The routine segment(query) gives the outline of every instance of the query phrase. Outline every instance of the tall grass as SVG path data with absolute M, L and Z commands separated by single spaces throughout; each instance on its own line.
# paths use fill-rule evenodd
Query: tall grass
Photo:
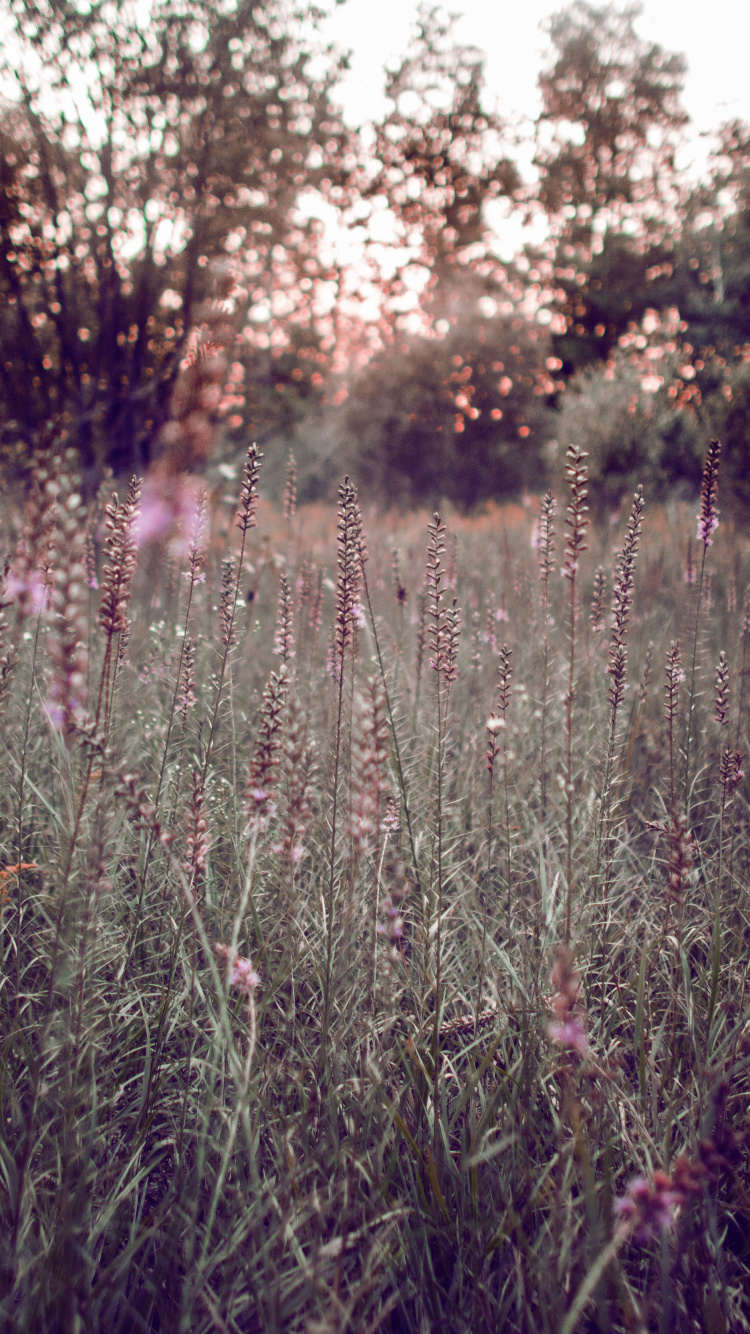
M 750 986 L 748 743 L 743 711 L 750 543 L 715 523 L 716 475 L 701 507 L 701 595 L 711 574 L 711 601 L 686 597 L 682 559 L 694 517 L 635 506 L 628 530 L 586 531 L 584 455 L 569 458 L 570 501 L 562 571 L 552 568 L 552 496 L 542 502 L 534 552 L 531 514 L 512 507 L 472 520 L 362 517 L 354 487 L 345 481 L 338 514 L 297 506 L 291 460 L 282 510 L 257 499 L 259 456 L 251 450 L 237 513 L 219 496 L 168 545 L 136 547 L 138 494 L 101 496 L 87 518 L 70 458 L 41 460 L 25 514 L 4 509 L 4 616 L 0 626 L 5 781 L 0 792 L 0 988 L 0 1309 L 4 1329 L 71 1331 L 516 1331 L 520 1332 L 750 1330 Z M 652 655 L 668 667 L 665 691 L 649 685 Z M 606 570 L 615 594 L 604 644 Z M 683 643 L 692 674 L 685 688 L 678 644 Z

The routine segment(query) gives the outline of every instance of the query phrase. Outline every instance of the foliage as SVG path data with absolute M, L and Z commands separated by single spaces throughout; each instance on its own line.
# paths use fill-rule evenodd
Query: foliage
M 17 439 L 28 451 L 50 420 L 62 422 L 88 470 L 107 461 L 118 471 L 149 461 L 168 413 L 179 366 L 211 288 L 210 261 L 233 255 L 237 279 L 247 287 L 251 316 L 260 314 L 267 327 L 251 325 L 236 354 L 252 368 L 250 401 L 236 421 L 262 419 L 264 428 L 279 418 L 279 398 L 269 382 L 274 352 L 309 347 L 313 361 L 320 349 L 310 305 L 319 283 L 331 277 L 318 255 L 316 222 L 302 220 L 295 208 L 302 188 L 340 192 L 346 136 L 328 97 L 338 69 L 334 61 L 313 64 L 301 22 L 282 4 L 259 7 L 245 0 L 233 6 L 153 4 L 146 24 L 131 4 L 97 2 L 90 5 L 13 4 L 14 26 L 5 43 L 1 73 L 16 95 L 4 104 L 0 149 L 0 275 L 4 433 L 9 445 Z M 294 333 L 272 348 L 269 339 L 278 300 Z M 302 359 L 299 383 L 284 380 L 285 389 L 316 394 L 309 363 Z
M 585 368 L 569 384 L 555 426 L 561 456 L 570 443 L 579 443 L 590 455 L 590 487 L 592 501 L 601 518 L 613 511 L 641 479 L 650 499 L 667 500 L 672 494 L 686 498 L 697 489 L 700 476 L 700 462 L 706 441 L 706 430 L 694 413 L 679 406 L 669 397 L 667 383 L 657 384 L 655 391 L 644 390 L 642 381 L 655 372 L 620 352 L 606 367 Z M 659 378 L 671 379 L 667 365 L 659 364 Z
M 639 38 L 633 24 L 641 10 L 638 5 L 594 7 L 583 0 L 576 0 L 548 22 L 554 60 L 539 76 L 543 105 L 539 125 L 557 127 L 557 137 L 547 146 L 542 138 L 535 157 L 540 177 L 539 201 L 550 214 L 565 213 L 567 235 L 575 242 L 594 232 L 596 219 L 603 211 L 615 223 L 636 210 L 656 218 L 663 212 L 674 167 L 675 133 L 688 122 L 680 101 L 686 69 L 685 58 Z
M 444 495 L 460 506 L 472 506 L 485 497 L 517 495 L 526 488 L 540 489 L 544 480 L 543 443 L 554 428 L 547 403 L 557 388 L 547 364 L 548 341 L 542 331 L 520 315 L 484 318 L 469 306 L 443 338 L 400 336 L 395 344 L 374 357 L 354 385 L 344 416 L 345 438 L 352 441 L 351 466 L 366 494 L 401 503 L 426 497 L 438 500 Z
M 0 976 L 3 1055 L 0 1130 L 0 1311 L 7 1330 L 314 1331 L 593 1331 L 749 1329 L 750 1039 L 747 756 L 748 542 L 716 519 L 717 443 L 702 485 L 701 528 L 635 502 L 628 526 L 588 527 L 585 455 L 571 451 L 568 525 L 555 541 L 552 497 L 535 534 L 530 513 L 509 506 L 469 520 L 362 521 L 352 483 L 342 485 L 340 513 L 260 505 L 256 515 L 257 450 L 248 457 L 238 517 L 217 494 L 161 547 L 142 545 L 155 478 L 116 501 L 108 490 L 85 515 L 71 456 L 40 462 L 23 517 L 5 500 L 3 538 L 8 559 L 0 649 L 7 777 L 0 795 Z M 117 594 L 117 616 L 99 615 L 98 583 Z M 76 689 L 76 717 L 44 706 Z M 613 621 L 605 630 L 603 592 L 612 587 Z M 690 536 L 695 556 L 687 584 L 683 556 Z M 692 669 L 689 705 L 679 648 Z
M 437 9 L 421 8 L 412 45 L 398 67 L 387 72 L 386 95 L 393 108 L 376 127 L 372 155 L 376 169 L 361 182 L 362 200 L 384 198 L 396 223 L 399 243 L 408 248 L 408 264 L 423 272 L 426 281 L 424 304 L 433 320 L 444 317 L 454 288 L 465 290 L 467 273 L 473 275 L 472 287 L 491 292 L 504 284 L 505 274 L 493 253 L 492 238 L 486 211 L 488 203 L 517 195 L 521 184 L 518 170 L 508 155 L 506 125 L 484 105 L 484 57 L 476 48 L 458 46 L 452 40 L 453 19 L 443 19 Z M 400 268 L 389 290 L 397 297 L 406 290 Z
M 710 179 L 697 185 L 683 180 L 673 160 L 687 117 L 679 101 L 686 67 L 683 58 L 641 40 L 634 27 L 638 6 L 597 8 L 577 2 L 551 20 L 552 60 L 538 78 L 544 106 L 539 120 L 536 162 L 540 178 L 536 201 L 549 215 L 554 240 L 552 248 L 530 252 L 530 261 L 543 271 L 547 293 L 545 303 L 555 317 L 554 349 L 567 376 L 583 366 L 609 360 L 620 339 L 638 327 L 650 310 L 678 309 L 697 358 L 706 361 L 705 349 L 730 358 L 748 339 L 747 127 L 735 121 L 718 130 Z M 549 126 L 561 128 L 550 140 Z

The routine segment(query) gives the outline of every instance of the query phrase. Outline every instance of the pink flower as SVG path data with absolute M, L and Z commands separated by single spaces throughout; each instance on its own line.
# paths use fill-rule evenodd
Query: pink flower
M 58 705 L 54 704 L 50 701 L 47 701 L 44 706 L 51 723 L 55 730 L 60 731 L 63 727 L 65 717 L 63 709 Z
M 233 964 L 229 978 L 229 985 L 237 988 L 246 995 L 250 995 L 260 983 L 260 976 L 252 967 L 251 961 L 243 958 L 237 958 Z
M 575 1050 L 584 1055 L 588 1048 L 588 1041 L 581 1020 L 575 1016 L 560 1023 L 550 1023 L 549 1028 L 549 1035 L 552 1041 L 569 1050 Z
M 138 546 L 170 536 L 170 552 L 175 556 L 185 556 L 191 548 L 202 492 L 198 478 L 166 476 L 155 470 L 147 479 L 143 488 L 140 505 L 140 513 L 134 536 Z
M 136 539 L 139 545 L 143 545 L 164 535 L 170 527 L 174 519 L 174 512 L 162 497 L 157 494 L 151 488 L 144 493 L 141 505 L 141 511 L 136 532 Z
M 249 999 L 253 996 L 255 990 L 260 983 L 260 976 L 254 969 L 250 960 L 239 956 L 235 950 L 223 944 L 216 944 L 214 948 L 217 957 L 225 961 L 227 966 L 227 982 L 230 987 L 235 987 Z
M 664 1173 L 656 1170 L 650 1182 L 641 1176 L 636 1177 L 629 1186 L 625 1194 L 615 1202 L 615 1212 L 622 1218 L 633 1225 L 636 1240 L 646 1241 L 654 1238 L 672 1226 L 676 1210 L 682 1199 L 682 1195 L 674 1190 L 672 1180 Z
M 705 546 L 712 545 L 712 535 L 719 525 L 719 520 L 718 516 L 714 511 L 704 516 L 701 514 L 698 519 L 698 528 L 697 535 L 699 540 L 704 542 Z
M 38 615 L 44 607 L 46 596 L 46 587 L 40 573 L 33 572 L 25 578 L 21 578 L 11 570 L 5 581 L 5 592 L 12 601 L 21 603 L 26 614 L 33 616 Z

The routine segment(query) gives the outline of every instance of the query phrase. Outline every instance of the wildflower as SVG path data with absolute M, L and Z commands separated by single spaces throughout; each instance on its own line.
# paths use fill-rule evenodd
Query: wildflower
M 220 627 L 220 637 L 222 645 L 228 648 L 237 643 L 237 637 L 234 625 L 236 605 L 236 580 L 233 557 L 229 556 L 221 561 Z
M 674 1192 L 680 1203 L 684 1203 L 690 1195 L 696 1195 L 702 1193 L 703 1181 L 710 1175 L 707 1167 L 701 1162 L 693 1162 L 684 1155 L 680 1155 L 674 1162 L 672 1172 L 672 1184 Z
M 98 615 L 99 623 L 106 634 L 111 637 L 115 634 L 127 635 L 129 630 L 128 610 L 131 594 L 132 581 L 136 566 L 137 544 L 135 532 L 138 523 L 141 480 L 134 476 L 131 481 L 126 501 L 121 505 L 116 494 L 106 508 L 106 524 L 109 534 L 107 541 L 107 563 L 102 580 L 102 597 Z
M 293 520 L 296 510 L 296 503 L 297 495 L 296 486 L 297 474 L 294 454 L 290 451 L 287 463 L 283 503 L 283 512 L 284 518 L 289 524 Z
M 258 502 L 257 485 L 263 455 L 258 451 L 257 444 L 253 442 L 249 447 L 244 467 L 243 479 L 238 507 L 235 518 L 235 524 L 245 537 L 249 528 L 254 527 L 256 523 L 257 506 Z
M 86 560 L 87 582 L 88 587 L 93 591 L 98 590 L 99 584 L 97 576 L 96 555 L 96 548 L 93 534 L 89 523 L 86 532 Z
M 5 583 L 5 591 L 10 601 L 17 602 L 23 609 L 23 615 L 37 616 L 44 607 L 47 593 L 47 588 L 41 572 L 33 572 L 23 579 L 11 570 L 8 574 Z
M 277 769 L 282 749 L 282 722 L 289 683 L 289 678 L 286 665 L 282 663 L 278 672 L 272 672 L 264 692 L 254 755 L 251 762 L 245 793 L 245 805 L 247 816 L 256 818 L 259 830 L 264 829 L 276 810 L 271 798 L 276 785 Z
M 647 1241 L 655 1238 L 672 1226 L 677 1208 L 682 1202 L 682 1194 L 675 1190 L 671 1178 L 662 1171 L 655 1171 L 650 1182 L 640 1175 L 634 1179 L 623 1196 L 615 1201 L 615 1211 L 632 1229 L 636 1240 Z
M 393 796 L 389 796 L 387 800 L 385 813 L 381 825 L 381 831 L 387 833 L 399 833 L 401 827 L 398 807 Z
M 512 672 L 511 661 L 512 651 L 507 644 L 502 644 L 499 655 L 497 689 L 499 715 L 502 720 L 502 725 L 506 726 L 506 716 L 512 692 Z
M 344 660 L 348 654 L 355 658 L 357 654 L 359 619 L 359 596 L 363 565 L 366 558 L 361 516 L 356 490 L 346 476 L 343 483 L 339 488 L 339 519 L 337 527 L 338 565 L 336 592 L 336 610 L 331 658 L 334 679 L 340 681 L 343 674 Z
M 161 540 L 172 534 L 171 550 L 177 555 L 185 554 L 190 548 L 190 534 L 195 530 L 196 512 L 201 501 L 196 501 L 196 484 L 185 476 L 171 476 L 162 471 L 154 470 L 144 482 L 138 519 L 133 529 L 133 537 L 138 546 Z
M 715 706 L 714 719 L 723 727 L 727 726 L 729 719 L 729 668 L 725 652 L 722 649 L 716 671 L 715 686 Z
M 196 703 L 195 692 L 195 649 L 190 637 L 186 636 L 184 641 L 183 660 L 183 666 L 179 686 L 180 693 L 177 700 L 178 710 L 184 725 L 188 712 L 194 708 Z
M 49 564 L 49 549 L 57 515 L 58 499 L 61 490 L 59 477 L 61 460 L 56 457 L 46 461 L 40 457 L 33 470 L 31 491 L 26 507 L 25 521 L 15 553 L 5 579 L 4 592 L 6 598 L 16 603 L 20 619 L 39 615 L 45 604 L 47 593 L 47 581 L 45 574 Z
M 574 1050 L 584 1055 L 588 1048 L 588 1042 L 581 1018 L 573 1018 L 561 1023 L 550 1023 L 549 1028 L 549 1035 L 553 1042 L 569 1050 Z
M 274 644 L 274 654 L 281 657 L 284 664 L 288 663 L 291 658 L 295 656 L 294 644 L 292 598 L 289 583 L 286 575 L 283 571 L 280 576 L 280 585 L 278 605 L 276 633 Z
M 205 491 L 198 501 L 193 521 L 190 545 L 188 551 L 190 569 L 183 576 L 189 581 L 191 593 L 196 584 L 205 582 L 205 570 L 199 569 L 205 558 L 206 498 Z
M 302 560 L 296 580 L 297 604 L 296 608 L 298 612 L 310 603 L 312 595 L 312 577 L 313 567 L 309 557 L 305 556 Z
M 566 526 L 568 530 L 566 537 L 565 556 L 562 571 L 563 577 L 574 581 L 581 554 L 587 549 L 584 539 L 586 531 L 588 507 L 585 503 L 587 492 L 586 483 L 588 479 L 587 464 L 588 454 L 572 444 L 568 449 L 565 476 L 571 488 L 571 502 L 567 509 Z
M 685 681 L 686 675 L 682 667 L 680 651 L 680 641 L 676 640 L 671 642 L 667 657 L 667 665 L 665 670 L 666 678 L 666 694 L 665 715 L 668 719 L 673 719 L 676 715 L 679 689 L 679 685 Z
M 195 769 L 192 775 L 192 793 L 188 808 L 187 820 L 188 828 L 186 840 L 186 857 L 184 867 L 185 873 L 194 889 L 205 871 L 208 852 L 207 822 L 205 816 L 205 796 L 201 774 Z
M 227 985 L 238 990 L 249 999 L 253 997 L 255 990 L 260 984 L 260 976 L 254 968 L 251 961 L 238 955 L 236 950 L 223 944 L 215 944 L 214 949 L 216 956 L 226 963 L 226 977 Z
M 21 863 L 6 866 L 0 872 L 0 910 L 9 900 L 9 880 L 18 878 L 19 872 L 27 870 L 39 870 L 38 864 L 32 862 L 28 863 Z
M 554 519 L 557 508 L 557 503 L 550 490 L 543 497 L 538 523 L 535 530 L 536 536 L 536 545 L 532 539 L 532 544 L 539 553 L 538 557 L 540 585 L 539 603 L 546 619 L 548 613 L 549 593 L 549 578 L 554 566 L 555 535 L 554 530 Z
M 308 623 L 310 630 L 314 633 L 318 632 L 322 624 L 323 592 L 324 570 L 318 570 L 317 575 L 317 582 L 314 591 L 311 596 Z
M 383 909 L 388 925 L 378 924 L 378 935 L 388 936 L 391 942 L 400 940 L 403 936 L 404 920 L 398 908 L 391 899 L 388 895 L 383 902 Z
M 376 933 L 389 947 L 387 957 L 388 963 L 392 965 L 398 962 L 401 957 L 401 946 L 404 936 L 405 923 L 400 904 L 406 890 L 400 889 L 384 897 L 381 907 L 384 920 L 377 924 Z
M 592 633 L 599 634 L 604 630 L 604 611 L 607 587 L 607 577 L 603 566 L 599 566 L 595 571 L 590 620 Z
M 555 1020 L 549 1024 L 548 1032 L 551 1040 L 568 1051 L 575 1051 L 582 1055 L 588 1050 L 588 1043 L 585 1030 L 585 1017 L 579 1006 L 580 992 L 580 975 L 573 965 L 573 957 L 569 949 L 560 946 L 557 953 L 557 958 L 550 977 L 551 984 L 556 990 L 550 1005 Z
M 744 772 L 742 768 L 742 752 L 733 750 L 728 746 L 721 756 L 719 769 L 720 783 L 724 799 L 732 793 L 739 784 L 744 776 Z
M 701 486 L 700 507 L 698 518 L 698 540 L 702 541 L 706 547 L 712 544 L 712 535 L 718 526 L 719 514 L 716 502 L 718 493 L 718 477 L 721 447 L 720 442 L 715 439 L 710 442 L 705 460 Z

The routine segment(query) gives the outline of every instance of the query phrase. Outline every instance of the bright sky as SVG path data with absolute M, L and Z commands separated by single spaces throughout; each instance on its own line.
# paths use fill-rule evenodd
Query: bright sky
M 689 66 L 684 103 L 694 122 L 693 137 L 736 115 L 750 120 L 750 78 L 747 71 L 750 48 L 750 4 L 744 0 L 646 0 L 636 27 L 643 37 L 686 55 Z M 540 26 L 545 19 L 565 6 L 560 0 L 450 0 L 444 7 L 461 15 L 456 31 L 460 42 L 477 46 L 487 53 L 486 77 L 489 94 L 504 115 L 534 117 L 539 108 L 535 82 L 548 41 Z M 416 0 L 345 0 L 325 24 L 325 33 L 337 44 L 352 51 L 351 70 L 339 90 L 348 122 L 355 124 L 377 117 L 384 109 L 382 66 L 406 50 L 418 8 Z

